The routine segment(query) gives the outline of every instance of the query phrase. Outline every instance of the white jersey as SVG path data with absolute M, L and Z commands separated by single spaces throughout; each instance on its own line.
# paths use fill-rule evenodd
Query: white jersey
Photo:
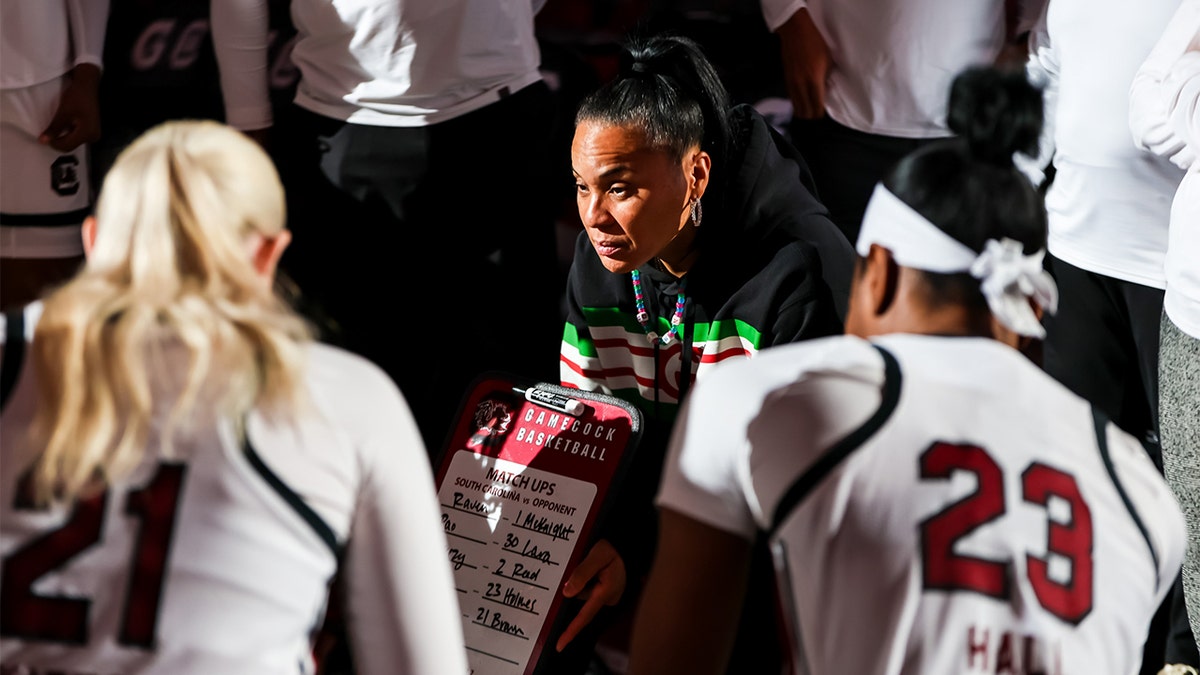
M 1200 254 L 1200 111 L 1195 102 L 1200 98 L 1200 42 L 1195 39 L 1200 32 L 1200 0 L 1182 0 L 1150 54 L 1139 68 L 1130 91 L 1130 125 L 1139 148 L 1171 161 L 1186 172 L 1173 198 L 1166 251 L 1164 311 L 1174 324 L 1192 337 L 1200 339 L 1200 267 L 1195 262 Z
M 994 62 L 1006 44 L 1006 11 L 1013 0 L 976 0 L 969 2 L 947 2 L 943 0 L 761 0 L 762 15 L 770 31 L 775 31 L 798 11 L 806 8 L 832 54 L 826 84 L 826 112 L 834 121 L 861 132 L 900 138 L 940 138 L 952 135 L 947 125 L 948 96 L 954 77 L 966 67 Z M 1015 31 L 1028 30 L 1037 18 L 1045 0 L 1015 0 Z
M 1071 265 L 1104 276 L 1159 289 L 1166 288 L 1165 268 L 1171 201 L 1185 173 L 1169 161 L 1138 149 L 1130 137 L 1130 91 L 1137 71 L 1167 26 L 1180 0 L 1147 0 L 1134 6 L 1123 0 L 1052 0 L 1031 34 L 1027 76 L 1043 89 L 1045 117 L 1041 145 L 1041 165 L 1052 162 L 1056 172 L 1045 197 L 1049 231 L 1047 245 L 1050 254 Z
M 107 16 L 111 0 L 0 0 L 0 89 L 24 88 L 54 80 L 70 71 L 74 66 L 85 63 L 101 65 Z
M 959 675 L 976 673 L 1129 674 L 1138 672 L 1150 620 L 1178 573 L 1185 544 L 1185 528 L 1177 503 L 1141 446 L 1011 348 L 988 339 L 890 335 L 872 342 L 843 336 L 772 348 L 749 360 L 717 369 L 692 393 L 674 436 L 658 504 L 749 540 L 760 530 L 770 533 L 799 672 L 814 675 Z
M 38 141 L 39 135 L 49 126 L 58 109 L 61 95 L 73 67 L 86 63 L 100 66 L 110 0 L 0 0 L 0 148 L 4 154 L 0 167 L 0 258 L 68 258 L 83 255 L 80 226 L 90 207 L 92 195 L 88 178 L 86 145 L 69 152 L 61 152 Z
M 392 127 L 422 127 L 453 119 L 491 104 L 542 79 L 534 18 L 543 0 L 292 0 L 289 12 L 297 33 L 290 58 L 301 74 L 294 103 L 319 115 L 362 125 Z M 265 77 L 268 36 L 266 22 L 267 0 L 212 0 L 213 43 L 220 66 L 223 95 L 229 122 L 239 129 L 270 125 L 272 116 Z
M 69 152 L 61 152 L 38 141 L 39 135 L 50 123 L 56 113 L 66 78 L 60 78 L 21 89 L 0 89 L 0 146 L 3 150 L 3 160 L 0 164 L 0 258 L 66 258 L 84 255 L 81 226 L 90 209 L 92 194 L 86 145 L 82 145 Z
M 132 475 L 69 508 L 33 510 L 19 488 L 32 451 L 24 440 L 38 387 L 33 367 L 21 368 L 22 333 L 28 342 L 40 308 L 36 304 L 26 311 L 22 327 L 8 317 L 0 381 L 5 404 L 0 419 L 0 553 L 3 557 L 0 596 L 0 661 L 5 672 L 116 674 L 300 674 L 314 671 L 311 637 L 322 622 L 332 579 L 341 566 L 349 640 L 358 673 L 467 673 L 460 615 L 430 465 L 410 412 L 392 382 L 376 367 L 341 350 L 314 344 L 309 351 L 306 379 L 313 406 L 296 425 L 274 425 L 252 413 L 244 444 L 229 424 L 208 425 L 178 441 L 171 460 L 152 454 Z

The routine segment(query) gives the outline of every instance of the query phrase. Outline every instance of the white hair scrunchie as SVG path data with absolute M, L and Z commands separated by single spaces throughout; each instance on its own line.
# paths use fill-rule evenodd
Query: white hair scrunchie
M 1058 294 L 1055 282 L 1043 266 L 1044 248 L 1029 256 L 1023 255 L 1023 244 L 1007 237 L 998 241 L 993 239 L 987 241 L 984 249 L 970 266 L 969 273 L 981 281 L 981 290 L 994 316 L 1005 326 L 1021 335 L 1039 338 L 1045 338 L 1045 331 L 1027 299 L 1032 298 L 1051 315 L 1057 311 Z

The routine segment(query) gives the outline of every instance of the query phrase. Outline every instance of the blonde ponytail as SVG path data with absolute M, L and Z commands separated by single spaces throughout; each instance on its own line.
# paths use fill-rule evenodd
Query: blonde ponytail
M 123 151 L 108 174 L 96 207 L 97 236 L 82 273 L 46 298 L 31 350 L 40 389 L 31 438 L 42 450 L 33 473 L 35 494 L 42 499 L 72 499 L 88 488 L 127 473 L 141 461 L 153 436 L 163 439 L 168 455 L 172 436 L 192 423 L 224 419 L 239 421 L 254 407 L 270 414 L 293 414 L 301 403 L 304 344 L 312 337 L 306 324 L 275 293 L 250 260 L 254 243 L 281 234 L 285 219 L 283 191 L 271 160 L 258 146 L 237 131 L 212 121 L 172 121 L 151 129 Z

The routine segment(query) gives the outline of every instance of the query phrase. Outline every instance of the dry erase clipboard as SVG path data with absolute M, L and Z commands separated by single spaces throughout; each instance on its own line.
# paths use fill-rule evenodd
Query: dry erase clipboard
M 561 586 L 594 541 L 594 528 L 611 506 L 611 499 L 641 435 L 641 413 L 635 406 L 619 398 L 545 383 L 530 382 L 504 373 L 489 373 L 477 379 L 464 398 L 453 430 L 434 465 L 448 558 L 454 572 L 472 675 L 534 675 L 570 616 L 563 616 Z

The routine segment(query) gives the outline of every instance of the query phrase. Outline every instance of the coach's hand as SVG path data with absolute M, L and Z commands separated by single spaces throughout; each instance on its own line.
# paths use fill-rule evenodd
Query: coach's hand
M 88 63 L 77 65 L 72 71 L 69 80 L 60 97 L 57 109 L 49 125 L 39 136 L 39 142 L 48 145 L 61 152 L 71 152 L 81 145 L 100 139 L 99 82 L 101 72 L 98 66 Z
M 578 613 L 560 636 L 556 644 L 556 650 L 561 652 L 580 631 L 590 623 L 603 606 L 613 606 L 620 600 L 626 585 L 626 571 L 624 562 L 616 550 L 607 540 L 600 539 L 591 549 L 569 577 L 563 588 L 563 595 L 568 598 L 578 598 L 585 601 Z

